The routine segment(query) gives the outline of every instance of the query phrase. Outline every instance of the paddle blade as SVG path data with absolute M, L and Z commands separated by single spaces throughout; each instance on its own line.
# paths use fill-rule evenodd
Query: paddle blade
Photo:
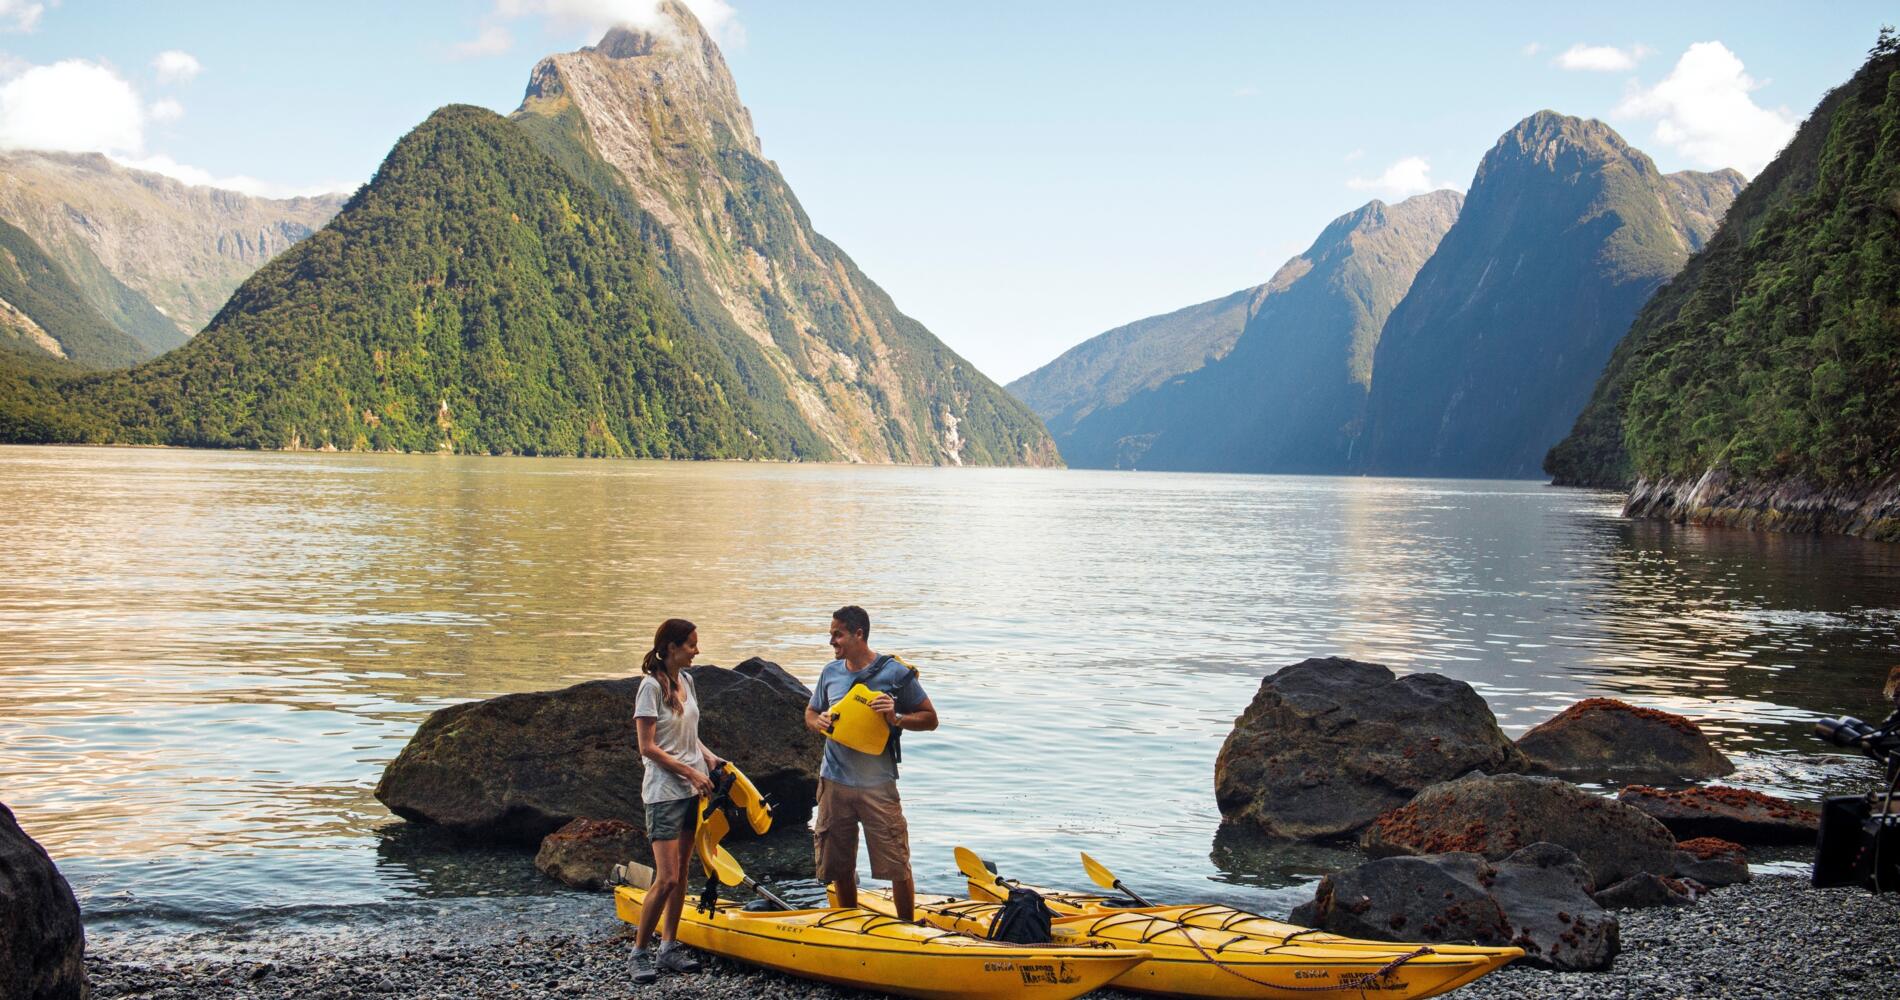
M 735 887 L 748 882 L 746 874 L 735 858 L 718 845 L 702 842 L 700 849 L 702 864 L 723 884 L 730 887 Z
M 1110 871 L 1085 852 L 1081 852 L 1081 859 L 1088 876 L 1097 886 L 1107 889 L 1116 890 L 1120 888 L 1117 877 Z
M 1001 882 L 1000 877 L 982 858 L 968 848 L 957 846 L 953 850 L 959 871 L 969 879 L 984 885 Z

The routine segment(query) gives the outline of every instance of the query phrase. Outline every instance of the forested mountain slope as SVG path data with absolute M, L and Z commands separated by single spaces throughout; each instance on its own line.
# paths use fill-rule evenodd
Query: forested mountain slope
M 1790 143 L 1737 200 L 1719 231 L 1676 279 L 1649 302 L 1605 370 L 1571 435 L 1550 451 L 1545 466 L 1558 483 L 1634 488 L 1631 512 L 1808 530 L 1839 530 L 1900 539 L 1900 247 L 1900 45 L 1887 35 L 1855 76 L 1823 99 Z

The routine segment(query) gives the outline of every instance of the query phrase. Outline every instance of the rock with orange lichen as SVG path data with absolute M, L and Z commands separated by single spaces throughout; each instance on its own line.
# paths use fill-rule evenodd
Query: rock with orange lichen
M 1385 666 L 1340 658 L 1307 659 L 1267 677 L 1221 748 L 1215 770 L 1216 797 L 1225 822 L 1278 838 L 1320 840 L 1347 837 L 1426 786 L 1475 770 L 1519 770 L 1522 760 L 1486 704 L 1468 684 L 1430 672 L 1397 677 Z
M 1679 782 L 1709 779 L 1733 773 L 1735 765 L 1711 745 L 1701 729 L 1685 717 L 1608 698 L 1592 698 L 1580 702 L 1522 735 L 1516 743 L 1535 772 L 1578 781 L 1626 781 Z
M 1631 807 L 1554 778 L 1475 774 L 1426 788 L 1404 806 L 1382 815 L 1363 833 L 1360 846 L 1376 856 L 1470 851 L 1497 860 L 1538 841 L 1558 844 L 1576 853 L 1593 875 L 1595 885 L 1606 886 L 1640 872 L 1674 876 L 1679 864 L 1674 836 L 1656 820 Z
M 1492 946 L 1513 945 L 1526 949 L 1523 962 L 1567 971 L 1606 970 L 1620 949 L 1619 923 L 1590 897 L 1591 875 L 1574 853 L 1553 844 L 1538 842 L 1495 862 L 1469 852 L 1378 859 L 1325 877 L 1319 885 L 1314 900 L 1295 909 L 1291 918 L 1297 923 L 1356 938 L 1424 943 L 1455 942 Z
M 1818 834 L 1818 814 L 1810 807 L 1750 790 L 1721 786 L 1706 786 L 1673 791 L 1635 784 L 1619 790 L 1618 799 L 1656 818 L 1678 836 L 1686 838 L 1715 837 L 1746 844 L 1813 844 Z
M 1598 904 L 1606 909 L 1625 909 L 1684 906 L 1694 905 L 1699 894 L 1693 883 L 1670 877 L 1646 873 L 1639 873 L 1595 893 L 1594 898 Z
M 1712 837 L 1699 837 L 1678 843 L 1676 875 L 1711 888 L 1749 881 L 1753 877 L 1748 867 L 1746 849 L 1739 844 Z

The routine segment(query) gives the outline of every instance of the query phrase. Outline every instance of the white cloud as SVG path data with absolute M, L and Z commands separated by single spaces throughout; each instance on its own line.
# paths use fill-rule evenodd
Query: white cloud
M 189 81 L 201 73 L 203 68 L 201 64 L 194 56 L 179 50 L 167 50 L 154 57 L 152 64 L 160 83 L 180 83 Z
M 26 148 L 69 151 L 136 152 L 143 148 L 145 111 L 137 91 L 109 67 L 73 58 L 49 65 L 32 66 L 0 85 L 0 148 Z
M 482 28 L 477 37 L 452 47 L 456 55 L 473 56 L 493 54 L 506 34 L 504 23 L 525 18 L 539 18 L 550 28 L 567 31 L 579 29 L 592 41 L 615 25 L 671 36 L 674 32 L 673 22 L 664 14 L 658 0 L 495 0 L 493 8 L 482 20 Z M 727 0 L 681 0 L 711 36 L 721 44 L 732 48 L 744 44 L 744 33 L 733 7 Z
M 1384 197 L 1396 200 L 1416 194 L 1453 186 L 1431 179 L 1429 160 L 1420 156 L 1408 156 L 1393 163 L 1378 177 L 1356 177 L 1346 180 L 1346 186 L 1353 190 L 1370 191 Z
M 149 118 L 153 121 L 173 121 L 183 117 L 184 109 L 181 103 L 174 99 L 166 98 L 153 103 L 148 110 Z
M 1634 90 L 1615 110 L 1615 116 L 1656 120 L 1654 138 L 1698 165 L 1710 168 L 1733 167 L 1752 177 L 1767 164 L 1793 135 L 1798 121 L 1786 108 L 1771 110 L 1758 106 L 1749 94 L 1762 85 L 1746 73 L 1742 61 L 1719 41 L 1691 44 L 1667 77 L 1651 88 Z
M 1567 70 L 1605 72 L 1621 72 L 1633 70 L 1641 59 L 1651 52 L 1647 47 L 1638 45 L 1626 50 L 1610 46 L 1592 46 L 1579 43 L 1572 46 L 1556 58 L 1555 65 Z
M 30 32 L 34 30 L 45 10 L 46 4 L 29 0 L 0 0 L 0 31 L 21 32 Z
M 1344 162 L 1351 163 L 1363 158 L 1365 151 L 1363 148 L 1356 148 L 1344 155 Z
M 480 32 L 474 39 L 454 45 L 451 50 L 455 56 L 466 58 L 474 58 L 501 54 L 510 50 L 514 43 L 513 37 L 507 29 L 498 24 L 489 23 L 483 26 Z
M 1543 50 L 1544 46 L 1539 42 L 1531 42 L 1523 46 L 1521 50 L 1522 54 L 1527 57 L 1533 57 Z
M 217 176 L 204 169 L 181 163 L 162 153 L 148 156 L 111 156 L 113 160 L 123 166 L 160 174 L 188 184 L 227 189 L 256 197 L 283 198 L 353 191 L 361 182 L 336 181 L 307 186 L 283 185 L 244 175 Z

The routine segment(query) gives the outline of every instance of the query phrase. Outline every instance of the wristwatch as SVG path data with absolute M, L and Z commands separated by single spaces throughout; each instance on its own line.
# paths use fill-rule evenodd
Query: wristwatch
M 900 713 L 894 713 L 892 723 L 893 728 L 900 729 L 902 728 L 901 723 L 905 717 L 904 713 L 898 712 Z

